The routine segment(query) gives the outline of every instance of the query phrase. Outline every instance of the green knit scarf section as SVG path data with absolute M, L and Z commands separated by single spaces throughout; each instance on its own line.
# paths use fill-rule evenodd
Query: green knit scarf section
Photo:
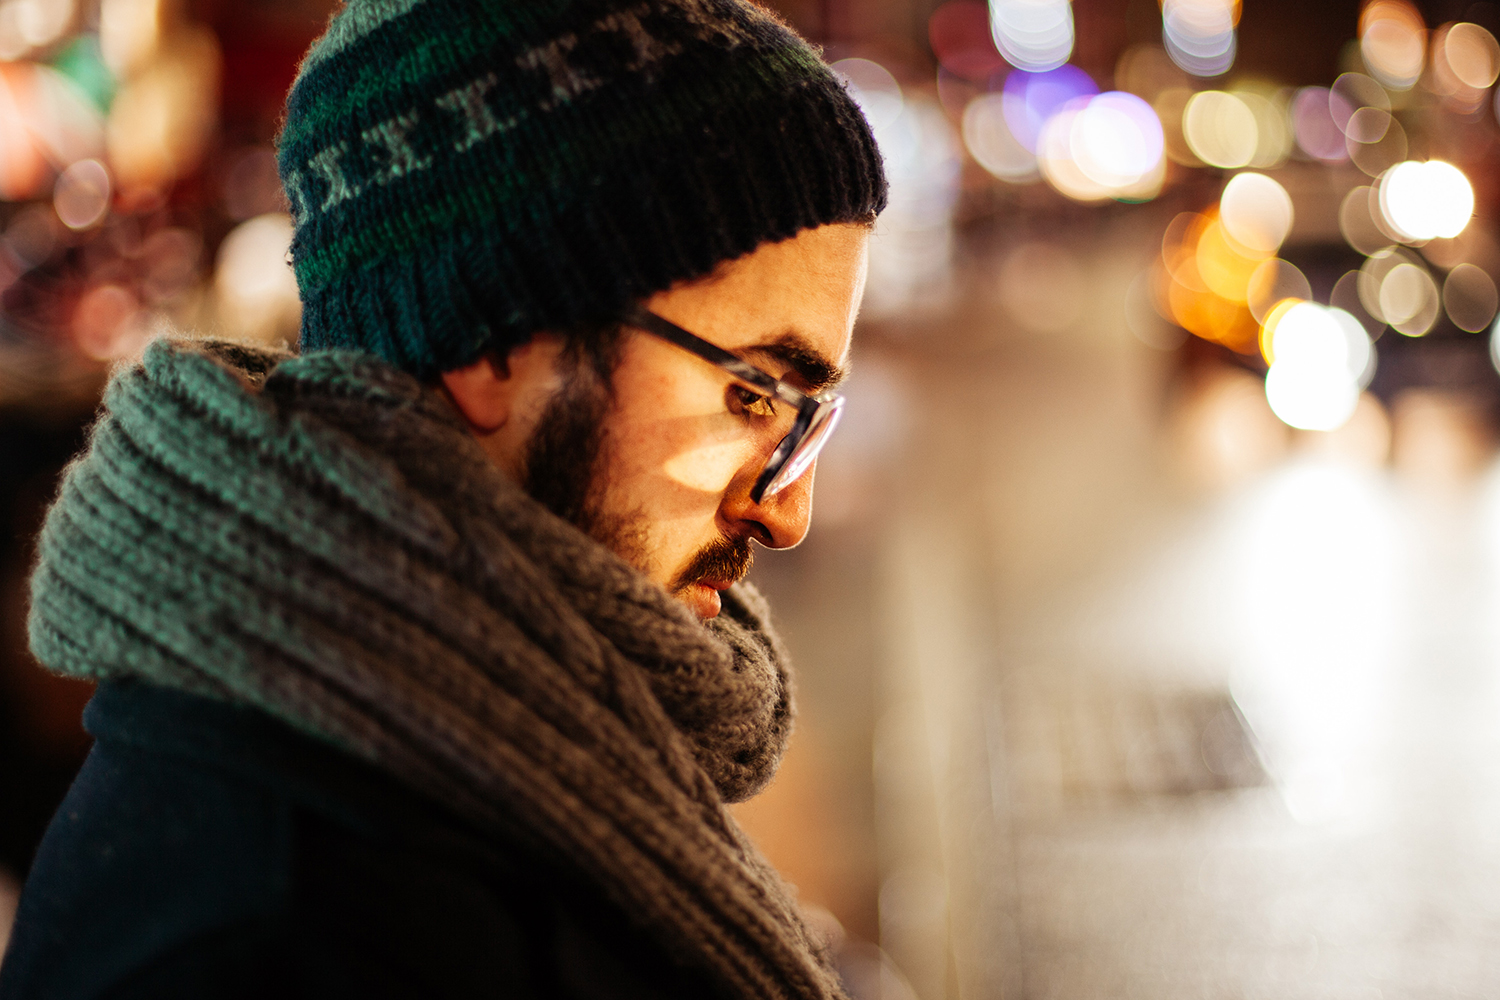
M 760 597 L 746 585 L 727 591 L 723 614 L 707 626 L 640 573 L 538 505 L 491 464 L 439 392 L 365 354 L 329 351 L 295 358 L 221 344 L 159 341 L 112 380 L 87 452 L 71 465 L 42 533 L 29 622 L 33 652 L 52 670 L 75 677 L 137 679 L 259 708 L 380 767 L 473 822 L 518 840 L 598 885 L 679 960 L 705 969 L 736 997 L 839 997 L 841 990 L 782 884 L 733 823 L 722 804 L 758 791 L 773 774 L 791 727 L 790 681 Z

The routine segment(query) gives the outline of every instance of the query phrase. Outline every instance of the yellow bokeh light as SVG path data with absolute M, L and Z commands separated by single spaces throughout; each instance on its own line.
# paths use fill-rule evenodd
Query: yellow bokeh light
M 1294 137 L 1288 118 L 1287 102 L 1282 95 L 1265 96 L 1249 90 L 1236 90 L 1231 93 L 1250 110 L 1256 122 L 1257 139 L 1255 152 L 1247 164 L 1252 167 L 1266 169 L 1277 167 L 1284 163 L 1291 152 L 1294 142 Z
M 1187 144 L 1195 156 L 1210 165 L 1226 169 L 1247 166 L 1256 155 L 1259 145 L 1259 132 L 1255 114 L 1238 96 L 1222 91 L 1204 91 L 1193 96 L 1187 103 L 1183 113 L 1183 133 Z

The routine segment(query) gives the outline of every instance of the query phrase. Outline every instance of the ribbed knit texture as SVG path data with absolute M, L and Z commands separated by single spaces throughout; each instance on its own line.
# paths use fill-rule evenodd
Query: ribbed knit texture
M 708 625 L 601 546 L 540 507 L 492 465 L 437 391 L 367 355 L 334 350 L 292 360 L 244 348 L 159 341 L 111 383 L 87 452 L 70 466 L 41 536 L 30 620 L 31 649 L 52 671 L 87 678 L 132 677 L 259 708 L 356 754 L 488 829 L 503 831 L 598 885 L 681 962 L 706 969 L 733 995 L 749 998 L 823 998 L 843 995 L 779 879 L 738 830 L 722 803 L 748 796 L 769 781 L 791 728 L 791 690 L 785 664 L 758 595 L 744 584 L 725 592 L 724 613 Z
M 614 320 L 628 304 L 808 227 L 869 218 L 886 203 L 880 157 L 863 115 L 813 49 L 782 24 L 745 0 L 350 0 L 306 59 L 290 96 L 278 153 L 296 224 L 293 260 L 303 299 L 302 347 L 359 347 L 423 378 L 469 363 L 487 349 L 505 349 L 534 333 Z

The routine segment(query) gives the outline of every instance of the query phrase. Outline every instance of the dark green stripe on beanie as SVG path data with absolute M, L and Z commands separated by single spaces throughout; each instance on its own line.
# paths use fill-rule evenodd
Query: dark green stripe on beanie
M 488 349 L 505 349 L 535 332 L 611 320 L 630 303 L 807 227 L 866 219 L 885 205 L 885 184 L 878 151 L 859 110 L 812 48 L 761 9 L 736 0 L 649 0 L 642 2 L 431 0 L 350 0 L 310 52 L 290 96 L 278 156 L 297 224 L 292 255 L 304 303 L 302 348 L 363 348 L 422 378 L 466 364 Z

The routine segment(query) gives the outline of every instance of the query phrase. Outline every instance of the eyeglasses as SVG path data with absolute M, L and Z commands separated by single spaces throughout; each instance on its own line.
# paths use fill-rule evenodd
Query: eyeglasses
M 799 478 L 812 463 L 839 422 L 845 399 L 832 391 L 809 396 L 729 352 L 642 308 L 636 308 L 623 317 L 625 323 L 656 336 L 688 351 L 724 370 L 748 388 L 769 399 L 778 399 L 796 407 L 797 416 L 789 433 L 780 441 L 751 489 L 751 499 L 756 503 L 777 494 Z

